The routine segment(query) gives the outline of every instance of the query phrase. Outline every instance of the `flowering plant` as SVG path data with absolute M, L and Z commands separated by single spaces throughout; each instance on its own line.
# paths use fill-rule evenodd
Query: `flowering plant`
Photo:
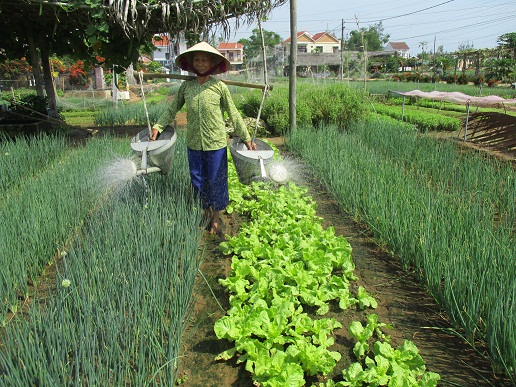
M 0 75 L 5 79 L 11 79 L 18 75 L 27 73 L 31 71 L 31 67 L 24 56 L 18 60 L 10 60 L 8 59 L 0 63 Z
M 68 70 L 69 74 L 69 83 L 72 85 L 87 85 L 88 83 L 88 77 L 85 71 L 84 72 L 84 67 L 85 65 L 83 61 L 77 61 L 76 63 L 70 66 L 69 66 Z

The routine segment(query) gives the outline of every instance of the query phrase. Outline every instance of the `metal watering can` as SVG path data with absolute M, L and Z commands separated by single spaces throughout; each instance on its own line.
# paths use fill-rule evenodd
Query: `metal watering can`
M 141 157 L 141 164 L 139 169 L 137 167 L 136 176 L 150 174 L 148 173 L 159 172 L 164 175 L 168 174 L 171 169 L 173 160 L 175 144 L 177 137 L 174 127 L 167 126 L 160 135 L 157 140 L 149 141 L 149 130 L 143 130 L 133 137 L 131 143 L 131 147 L 137 155 Z
M 274 155 L 274 151 L 271 146 L 262 140 L 254 139 L 253 140 L 256 145 L 256 150 L 248 150 L 245 144 L 237 137 L 232 139 L 230 146 L 230 151 L 237 173 L 240 182 L 244 184 L 249 184 L 253 181 L 269 181 L 266 170 L 266 165 L 270 163 Z

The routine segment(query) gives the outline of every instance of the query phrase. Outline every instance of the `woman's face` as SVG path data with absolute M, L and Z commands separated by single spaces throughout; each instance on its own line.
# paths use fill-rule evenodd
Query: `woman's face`
M 210 54 L 202 52 L 198 52 L 193 55 L 193 58 L 192 62 L 193 66 L 198 72 L 202 74 L 209 70 L 213 65 L 213 58 Z

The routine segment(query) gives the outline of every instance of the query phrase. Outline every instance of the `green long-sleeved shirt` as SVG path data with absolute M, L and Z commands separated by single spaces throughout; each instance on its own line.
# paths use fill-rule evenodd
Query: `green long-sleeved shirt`
M 224 111 L 228 113 L 235 129 L 235 133 L 245 142 L 249 141 L 251 138 L 246 126 L 232 99 L 227 86 L 220 80 L 213 78 L 201 85 L 195 79 L 183 82 L 178 91 L 177 95 L 168 108 L 153 127 L 161 132 L 175 117 L 177 113 L 186 102 L 187 114 L 187 147 L 196 150 L 217 150 L 227 146 L 227 134 L 224 119 Z

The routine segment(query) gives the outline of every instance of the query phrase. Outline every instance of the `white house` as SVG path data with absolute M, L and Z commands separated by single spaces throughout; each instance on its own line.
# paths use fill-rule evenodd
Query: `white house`
M 397 53 L 400 57 L 405 58 L 410 58 L 410 50 L 408 46 L 405 42 L 388 42 L 388 43 L 384 49 L 384 51 L 393 53 Z

